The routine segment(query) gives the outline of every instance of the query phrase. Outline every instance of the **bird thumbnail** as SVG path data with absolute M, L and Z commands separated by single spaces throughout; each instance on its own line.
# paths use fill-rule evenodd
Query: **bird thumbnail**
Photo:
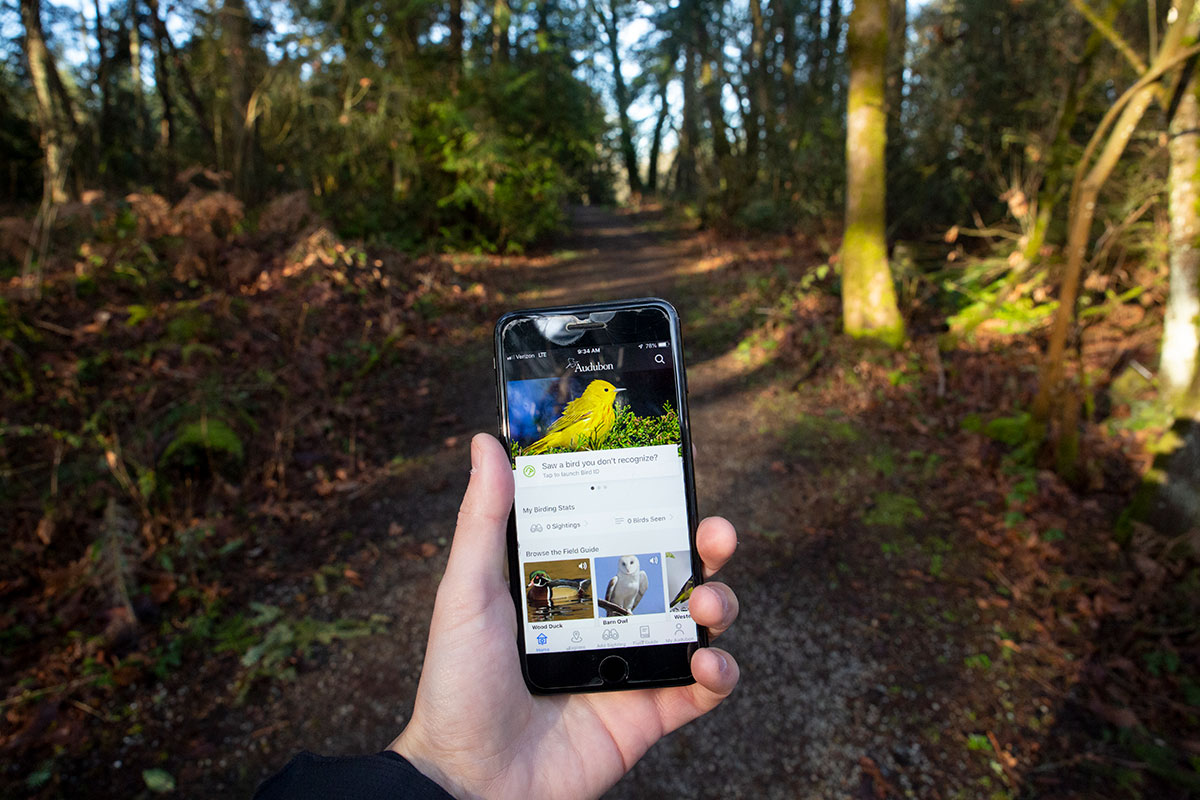
M 673 610 L 689 601 L 694 587 L 694 577 L 688 577 L 685 583 L 669 604 L 669 608 Z
M 632 613 L 645 595 L 649 585 L 649 579 L 647 573 L 641 569 L 638 557 L 633 555 L 626 555 L 619 558 L 617 574 L 608 582 L 605 598 L 607 602 L 614 604 Z
M 594 447 L 603 442 L 614 425 L 616 418 L 614 407 L 618 394 L 624 390 L 603 379 L 593 379 L 579 397 L 569 402 L 558 419 L 554 421 L 544 435 L 525 449 L 525 455 L 534 455 L 543 453 L 550 449 L 586 449 Z
M 589 619 L 594 617 L 592 594 L 592 576 L 589 562 L 585 559 L 538 562 L 525 564 L 525 590 L 529 621 Z

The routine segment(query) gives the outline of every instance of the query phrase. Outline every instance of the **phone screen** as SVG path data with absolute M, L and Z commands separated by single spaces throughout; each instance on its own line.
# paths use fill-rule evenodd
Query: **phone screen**
M 515 471 L 515 514 L 525 649 L 531 655 L 697 642 L 698 633 L 687 606 L 694 582 L 688 499 L 680 420 L 681 401 L 680 361 L 665 314 L 659 308 L 617 312 L 604 328 L 574 336 L 553 316 L 506 331 L 500 355 L 509 443 Z

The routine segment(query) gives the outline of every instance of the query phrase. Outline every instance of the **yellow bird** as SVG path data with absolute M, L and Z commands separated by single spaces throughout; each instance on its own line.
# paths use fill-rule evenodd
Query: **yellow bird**
M 595 379 L 588 384 L 581 396 L 567 404 L 560 418 L 551 425 L 543 437 L 526 448 L 525 454 L 530 455 L 542 453 L 551 448 L 585 449 L 600 444 L 608 434 L 616 420 L 614 405 L 618 392 L 622 391 L 609 382 L 601 379 Z

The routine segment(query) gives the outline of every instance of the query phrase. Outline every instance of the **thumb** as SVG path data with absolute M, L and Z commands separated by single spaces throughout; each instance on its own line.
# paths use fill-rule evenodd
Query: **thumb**
M 514 481 L 512 468 L 507 454 L 498 440 L 488 434 L 477 434 L 471 441 L 471 477 L 459 512 L 457 525 L 444 577 L 444 581 L 463 582 L 478 586 L 487 581 L 504 580 L 503 567 L 506 549 L 507 524 L 514 497 Z

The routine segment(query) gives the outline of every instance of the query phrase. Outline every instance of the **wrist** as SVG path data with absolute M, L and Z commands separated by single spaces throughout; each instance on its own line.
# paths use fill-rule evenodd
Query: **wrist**
M 388 749 L 403 757 L 424 776 L 435 783 L 453 797 L 461 799 L 471 795 L 441 766 L 440 759 L 434 755 L 434 751 L 410 725 L 389 745 Z

